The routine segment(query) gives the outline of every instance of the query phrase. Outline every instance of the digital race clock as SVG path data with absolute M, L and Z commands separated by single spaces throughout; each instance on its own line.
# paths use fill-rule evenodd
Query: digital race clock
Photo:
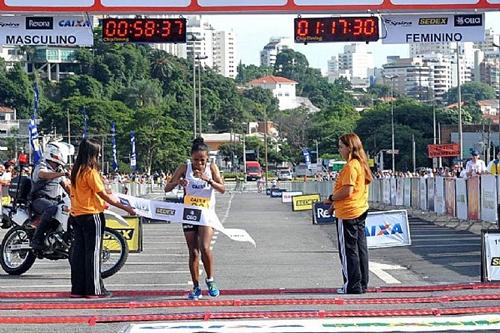
M 377 41 L 379 38 L 379 24 L 378 17 L 329 17 L 325 18 L 294 18 L 294 32 L 295 42 L 360 42 Z
M 137 18 L 133 19 L 123 18 L 104 18 L 102 25 L 102 37 L 105 42 L 131 42 L 154 43 L 186 43 L 186 19 L 182 18 L 170 19 L 153 19 Z

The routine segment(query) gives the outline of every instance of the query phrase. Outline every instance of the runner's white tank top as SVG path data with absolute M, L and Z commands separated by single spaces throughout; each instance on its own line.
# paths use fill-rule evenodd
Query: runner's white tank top
M 188 162 L 187 165 L 185 178 L 188 183 L 185 190 L 184 204 L 188 205 L 199 206 L 206 208 L 214 209 L 215 205 L 215 195 L 213 187 L 205 181 L 200 178 L 193 177 L 194 175 L 191 162 Z M 210 179 L 212 179 L 212 174 L 210 166 L 210 163 L 207 163 L 204 173 Z

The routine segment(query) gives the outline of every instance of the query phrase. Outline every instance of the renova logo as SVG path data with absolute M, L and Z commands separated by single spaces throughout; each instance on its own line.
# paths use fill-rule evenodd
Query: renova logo
M 455 15 L 454 18 L 454 26 L 458 27 L 477 26 L 482 26 L 483 24 L 483 18 L 482 14 L 471 14 L 467 15 Z
M 26 29 L 29 30 L 52 30 L 53 28 L 53 17 L 26 17 Z
M 400 26 L 405 27 L 412 26 L 412 22 L 411 21 L 397 20 L 393 20 L 388 18 L 384 18 L 384 23 L 388 25 L 396 26 Z
M 91 22 L 88 20 L 80 19 L 82 20 L 76 20 L 69 19 L 65 20 L 60 20 L 58 23 L 59 27 L 91 27 Z

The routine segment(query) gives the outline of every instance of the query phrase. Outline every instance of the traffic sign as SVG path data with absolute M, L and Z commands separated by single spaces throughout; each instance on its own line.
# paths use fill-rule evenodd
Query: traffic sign
M 398 153 L 399 155 L 399 149 L 394 149 L 394 154 L 393 151 L 392 149 L 388 149 L 384 151 L 386 152 L 386 153 L 391 155 L 393 154 L 397 155 Z

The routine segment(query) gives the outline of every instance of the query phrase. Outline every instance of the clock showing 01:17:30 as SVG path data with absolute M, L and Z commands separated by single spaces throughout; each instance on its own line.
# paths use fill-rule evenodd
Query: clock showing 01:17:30
M 371 16 L 369 17 L 333 17 L 311 18 L 294 18 L 294 34 L 295 42 L 299 43 L 322 42 L 364 42 L 377 41 L 379 38 L 379 22 L 378 17 Z
M 136 18 L 132 19 L 126 18 L 104 18 L 102 21 L 102 39 L 106 42 L 126 42 L 149 43 L 186 43 L 186 19 L 182 18 L 171 19 L 163 18 Z

